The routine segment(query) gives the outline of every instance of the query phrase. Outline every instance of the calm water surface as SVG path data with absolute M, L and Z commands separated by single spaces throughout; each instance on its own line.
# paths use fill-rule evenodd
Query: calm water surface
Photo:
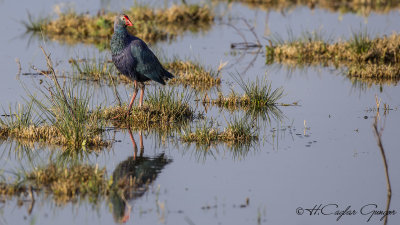
M 283 120 L 260 123 L 260 140 L 249 148 L 236 152 L 226 145 L 213 146 L 207 151 L 197 149 L 195 145 L 183 145 L 177 137 L 167 137 L 163 142 L 153 133 L 144 133 L 144 156 L 152 158 L 164 153 L 169 163 L 163 166 L 160 173 L 149 190 L 136 198 L 130 199 L 125 207 L 116 200 L 105 199 L 95 206 L 84 200 L 59 206 L 49 197 L 38 196 L 31 214 L 28 214 L 29 203 L 19 206 L 16 200 L 0 202 L 0 224 L 119 224 L 123 215 L 129 215 L 128 224 L 383 224 L 378 215 L 367 222 L 369 215 L 361 215 L 360 210 L 365 205 L 376 204 L 378 210 L 385 210 L 387 199 L 385 173 L 382 159 L 372 128 L 375 115 L 375 94 L 393 109 L 386 115 L 381 114 L 380 124 L 384 124 L 382 139 L 386 153 L 393 193 L 390 208 L 398 213 L 390 217 L 387 224 L 398 224 L 400 220 L 400 199 L 397 192 L 400 188 L 400 155 L 398 141 L 400 118 L 400 89 L 398 85 L 368 86 L 356 85 L 336 69 L 317 66 L 293 69 L 278 64 L 266 65 L 263 49 L 244 51 L 230 49 L 230 44 L 243 41 L 240 35 L 226 23 L 231 23 L 241 30 L 250 42 L 256 39 L 239 18 L 246 18 L 253 27 L 260 41 L 265 45 L 270 34 L 280 34 L 284 39 L 288 38 L 288 29 L 298 36 L 303 31 L 320 30 L 332 39 L 349 38 L 352 32 L 366 28 L 373 36 L 400 32 L 400 10 L 393 10 L 386 14 L 372 13 L 368 16 L 336 13 L 319 8 L 296 7 L 284 12 L 251 8 L 237 3 L 230 5 L 213 3 L 216 13 L 221 16 L 210 31 L 200 34 L 188 33 L 169 43 L 159 43 L 151 47 L 169 57 L 175 56 L 197 60 L 215 69 L 221 61 L 230 63 L 222 73 L 222 90 L 227 94 L 231 88 L 238 88 L 231 78 L 230 73 L 240 73 L 244 79 L 270 79 L 274 88 L 283 87 L 286 96 L 280 101 L 284 103 L 300 102 L 298 107 L 281 107 Z M 132 1 L 118 1 L 114 2 L 91 0 L 78 2 L 58 1 L 16 1 L 2 0 L 0 4 L 0 23 L 3 32 L 0 36 L 0 60 L 2 79 L 0 86 L 0 104 L 6 110 L 9 104 L 21 103 L 26 95 L 21 82 L 29 87 L 41 77 L 16 76 L 18 68 L 14 58 L 20 58 L 23 72 L 29 72 L 30 64 L 44 69 L 45 64 L 39 45 L 45 46 L 57 63 L 60 71 L 69 71 L 68 59 L 72 57 L 92 55 L 110 56 L 108 51 L 99 52 L 94 46 L 79 44 L 70 46 L 50 41 L 45 41 L 39 36 L 29 36 L 20 21 L 27 21 L 27 10 L 34 16 L 53 14 L 54 5 L 72 5 L 77 11 L 95 13 L 101 8 L 117 11 L 132 5 Z M 56 155 L 58 150 L 37 147 L 32 149 L 31 160 L 17 154 L 15 143 L 5 142 L 0 146 L 1 166 L 5 173 L 48 163 L 50 151 Z M 112 149 L 85 157 L 84 162 L 106 167 L 109 175 L 123 162 L 133 155 L 132 144 L 127 131 L 116 131 L 117 140 Z M 350 207 L 357 211 L 357 215 L 343 217 L 338 220 L 336 215 L 297 215 L 296 210 L 300 207 L 307 209 L 320 205 L 337 204 L 327 207 L 330 213 Z M 95 94 L 94 104 L 106 100 L 111 105 L 113 100 L 112 90 L 106 87 L 92 87 Z M 205 115 L 223 124 L 233 114 L 216 108 L 210 108 Z M 125 102 L 129 99 L 130 87 L 120 86 Z M 152 5 L 160 7 L 166 5 L 167 1 L 152 1 Z M 139 133 L 134 133 L 135 140 L 139 141 Z M 203 107 L 196 107 L 197 111 L 204 111 Z M 238 111 L 235 115 L 242 116 L 243 112 Z

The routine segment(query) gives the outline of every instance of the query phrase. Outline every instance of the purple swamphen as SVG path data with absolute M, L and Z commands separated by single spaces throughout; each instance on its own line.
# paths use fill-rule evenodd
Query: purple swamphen
M 165 80 L 175 77 L 165 69 L 163 67 L 157 58 L 144 41 L 137 37 L 130 34 L 127 30 L 127 26 L 131 26 L 133 25 L 128 16 L 124 14 L 121 14 L 116 17 L 114 24 L 114 32 L 112 36 L 110 45 L 111 45 L 112 60 L 119 71 L 124 75 L 134 82 L 134 90 L 132 98 L 128 107 L 128 116 L 130 113 L 131 109 L 139 88 L 138 87 L 139 85 L 141 90 L 139 103 L 139 107 L 141 107 L 143 103 L 143 98 L 145 85 L 144 81 L 152 80 L 165 85 Z

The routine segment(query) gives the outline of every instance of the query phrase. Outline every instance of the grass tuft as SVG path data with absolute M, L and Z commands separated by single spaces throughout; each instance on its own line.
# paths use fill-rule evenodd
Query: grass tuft
M 29 32 L 38 32 L 42 31 L 45 26 L 49 23 L 49 18 L 45 17 L 41 17 L 33 18 L 33 17 L 28 11 L 27 15 L 28 17 L 28 21 L 22 21 L 22 23 L 25 27 L 25 29 Z
M 260 80 L 257 77 L 255 81 L 245 81 L 238 75 L 236 76 L 232 76 L 239 86 L 244 92 L 244 96 L 241 96 L 233 90 L 231 90 L 231 94 L 226 97 L 224 97 L 221 92 L 216 100 L 212 100 L 212 104 L 217 105 L 221 107 L 225 107 L 229 108 L 240 107 L 252 109 L 257 109 L 267 107 L 275 106 L 278 100 L 282 98 L 283 94 L 283 88 L 272 89 L 271 83 L 266 80 Z
M 111 120 L 115 126 L 122 127 L 126 127 L 128 126 L 132 128 L 142 129 L 146 129 L 154 127 L 162 129 L 170 128 L 180 123 L 193 119 L 194 115 L 194 111 L 189 104 L 192 98 L 191 93 L 185 92 L 178 93 L 174 88 L 165 89 L 160 87 L 152 92 L 147 92 L 143 107 L 142 108 L 136 107 L 132 108 L 130 117 L 126 117 L 127 111 L 127 105 L 119 106 L 115 106 L 98 110 L 101 117 L 107 120 Z
M 196 125 L 196 126 L 193 132 L 189 126 L 182 134 L 181 138 L 183 142 L 195 142 L 201 144 L 209 145 L 216 142 L 235 143 L 239 143 L 244 144 L 258 139 L 258 135 L 255 131 L 254 126 L 246 117 L 239 119 L 235 116 L 233 119 L 227 122 L 227 127 L 222 131 L 215 127 L 213 123 L 209 123 L 205 121 Z
M 100 120 L 100 114 L 90 111 L 90 97 L 89 90 L 83 87 L 77 88 L 68 84 L 60 85 L 58 81 L 56 73 L 49 55 L 42 49 L 46 58 L 48 69 L 51 73 L 49 79 L 44 81 L 43 88 L 39 89 L 40 96 L 34 95 L 27 89 L 30 100 L 30 102 L 20 108 L 15 115 L 4 119 L 0 120 L 1 125 L 0 132 L 1 136 L 6 137 L 11 137 L 33 141 L 47 142 L 47 143 L 67 146 L 69 150 L 84 150 L 88 147 L 103 147 L 108 146 L 112 143 L 103 140 L 104 121 Z M 37 110 L 38 119 L 34 118 L 33 109 Z
M 358 32 L 353 32 L 351 39 L 349 41 L 349 46 L 356 54 L 360 54 L 359 55 L 368 53 L 372 46 L 372 42 L 366 29 L 365 30 L 357 33 Z
M 216 72 L 210 69 L 205 68 L 199 64 L 191 61 L 174 60 L 174 61 L 164 64 L 166 68 L 172 72 L 176 76 L 167 83 L 171 84 L 181 84 L 192 87 L 197 90 L 209 89 L 214 86 L 220 85 L 221 81 Z

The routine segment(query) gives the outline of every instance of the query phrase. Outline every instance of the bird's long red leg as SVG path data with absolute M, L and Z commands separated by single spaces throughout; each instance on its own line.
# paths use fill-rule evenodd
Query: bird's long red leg
M 139 104 L 139 108 L 142 107 L 143 103 L 143 99 L 145 86 L 143 85 L 141 89 L 140 97 Z
M 134 92 L 129 105 L 128 108 L 127 116 L 129 116 L 133 103 L 136 97 L 138 91 L 137 86 L 137 81 L 134 81 Z

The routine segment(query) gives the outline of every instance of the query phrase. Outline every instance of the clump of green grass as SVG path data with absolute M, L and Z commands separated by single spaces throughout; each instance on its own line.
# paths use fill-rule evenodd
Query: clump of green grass
M 125 105 L 121 106 L 115 106 L 98 110 L 101 117 L 107 120 L 111 120 L 117 126 L 124 127 L 129 126 L 133 128 L 140 128 L 145 129 L 153 127 L 160 128 L 169 128 L 174 125 L 183 122 L 193 119 L 194 115 L 194 112 L 189 103 L 192 97 L 191 93 L 183 92 L 179 93 L 173 88 L 167 89 L 159 88 L 152 92 L 148 92 L 142 108 L 137 107 L 133 107 L 130 115 L 126 118 L 127 108 Z
M 259 138 L 254 128 L 254 125 L 245 117 L 241 119 L 234 117 L 232 120 L 227 122 L 227 126 L 222 132 L 216 127 L 214 127 L 213 123 L 204 122 L 196 125 L 196 126 L 193 132 L 190 127 L 181 135 L 182 142 L 195 142 L 199 144 L 204 144 L 209 145 L 213 143 L 219 142 L 232 143 L 248 143 Z
M 176 76 L 167 83 L 172 84 L 182 84 L 186 86 L 189 86 L 195 89 L 200 90 L 208 89 L 214 86 L 220 85 L 221 79 L 217 77 L 217 73 L 211 69 L 207 69 L 197 63 L 190 61 L 175 60 L 164 64 L 166 68 L 172 72 Z
M 0 135 L 4 137 L 10 137 L 26 139 L 33 141 L 38 141 L 65 146 L 73 150 L 86 149 L 86 147 L 102 147 L 109 146 L 111 142 L 103 141 L 104 121 L 100 120 L 100 114 L 90 111 L 90 95 L 87 88 L 81 87 L 79 89 L 67 84 L 62 87 L 59 83 L 50 56 L 42 49 L 45 55 L 48 67 L 51 74 L 50 81 L 44 81 L 44 89 L 39 89 L 40 97 L 31 93 L 27 90 L 30 100 L 28 104 L 17 111 L 15 115 L 1 120 Z M 32 112 L 33 106 L 37 111 L 39 119 L 35 119 Z
M 372 46 L 372 42 L 366 29 L 365 30 L 357 33 L 358 32 L 353 32 L 353 34 L 350 40 L 349 41 L 349 47 L 357 54 L 365 54 L 369 51 Z
M 231 141 L 233 142 L 237 141 L 242 142 L 249 142 L 253 140 L 258 139 L 258 137 L 255 131 L 254 126 L 247 118 L 242 118 L 240 119 L 236 117 L 233 117 L 233 119 L 227 122 L 227 127 L 222 134 L 222 138 L 225 140 Z
M 100 118 L 99 114 L 91 112 L 89 102 L 90 104 L 90 95 L 87 88 L 81 87 L 77 89 L 71 86 L 65 85 L 62 88 L 59 83 L 50 58 L 44 50 L 43 51 L 46 57 L 47 65 L 50 71 L 52 71 L 52 83 L 48 84 L 47 92 L 41 91 L 42 94 L 47 103 L 43 103 L 43 100 L 38 98 L 33 95 L 30 95 L 31 99 L 35 102 L 38 108 L 43 114 L 46 120 L 60 132 L 67 145 L 77 149 L 81 147 L 94 145 L 96 146 L 107 145 L 107 142 L 102 141 L 102 135 L 104 123 Z
M 134 26 L 130 31 L 135 35 L 147 41 L 153 42 L 159 40 L 164 40 L 168 38 L 172 38 L 180 33 L 188 29 L 194 31 L 200 29 L 207 29 L 213 22 L 214 16 L 212 12 L 207 6 L 189 5 L 173 5 L 169 8 L 163 9 L 154 9 L 144 6 L 134 6 L 125 13 L 134 21 Z M 30 28 L 38 29 L 44 32 L 48 36 L 53 39 L 63 40 L 69 43 L 79 42 L 94 43 L 104 47 L 113 33 L 114 17 L 118 14 L 110 13 L 93 16 L 86 14 L 78 14 L 70 10 L 69 11 L 58 15 L 58 19 L 54 20 L 47 19 L 36 22 L 25 23 L 28 30 L 33 30 Z
M 18 104 L 18 106 L 13 110 L 12 110 L 10 105 L 8 112 L 4 111 L 5 118 L 3 120 L 0 116 L 0 126 L 1 124 L 0 132 L 0 136 L 4 136 L 4 133 L 7 133 L 12 130 L 17 130 L 28 127 L 33 126 L 38 126 L 42 121 L 37 117 L 35 117 L 33 110 L 33 103 L 31 100 L 30 102 L 26 102 L 26 104 Z
M 22 21 L 22 24 L 26 27 L 24 28 L 28 31 L 34 32 L 38 32 L 42 31 L 43 27 L 49 22 L 49 18 L 43 17 L 33 18 L 31 14 L 28 11 L 28 21 Z
M 244 91 L 244 95 L 240 96 L 236 91 L 231 90 L 231 94 L 226 97 L 220 92 L 217 99 L 212 100 L 212 104 L 222 107 L 232 108 L 233 107 L 242 107 L 252 109 L 262 108 L 266 107 L 275 106 L 278 100 L 282 98 L 283 94 L 283 89 L 281 88 L 273 89 L 270 83 L 266 80 L 260 80 L 257 77 L 255 81 L 244 81 L 241 77 L 237 76 L 233 76 L 240 88 Z
M 65 86 L 59 90 L 49 88 L 49 93 L 42 92 L 45 102 L 42 100 L 32 95 L 30 96 L 43 116 L 43 118 L 50 125 L 37 127 L 37 129 L 41 130 L 50 136 L 46 140 L 52 143 L 65 145 L 77 149 L 85 148 L 87 146 L 94 147 L 108 146 L 110 143 L 103 141 L 102 134 L 104 130 L 105 123 L 100 119 L 100 115 L 95 112 L 91 112 L 89 104 L 90 96 L 83 87 L 77 89 L 69 86 Z
M 209 144 L 212 142 L 218 141 L 219 139 L 220 131 L 211 124 L 206 121 L 203 121 L 203 123 L 198 123 L 193 131 L 189 128 L 185 130 L 181 136 L 182 141 L 185 142 L 194 142 L 202 144 Z

